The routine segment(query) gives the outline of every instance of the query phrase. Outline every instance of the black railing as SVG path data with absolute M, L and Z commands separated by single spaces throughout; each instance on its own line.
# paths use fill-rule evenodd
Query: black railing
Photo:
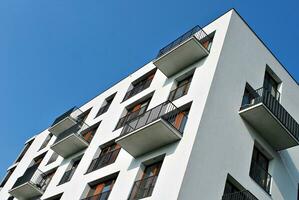
M 233 193 L 225 194 L 223 195 L 222 200 L 258 200 L 254 195 L 247 190 L 242 191 Z
M 130 200 L 135 200 L 151 196 L 158 176 L 150 176 L 152 177 L 145 178 L 135 182 L 132 189 L 129 199 Z
M 143 81 L 142 81 L 135 86 L 125 94 L 125 96 L 123 100 L 124 101 L 132 97 L 146 89 L 151 85 L 152 79 L 147 79 Z
M 38 165 L 34 165 L 30 167 L 25 171 L 24 175 L 18 178 L 12 188 L 13 189 L 17 187 L 23 185 L 21 184 L 29 183 L 36 186 L 38 188 L 42 190 L 43 190 L 44 186 L 46 185 L 45 174 L 39 170 L 38 169 Z
M 54 143 L 55 144 L 69 136 L 73 134 L 75 134 L 83 139 L 87 142 L 88 142 L 89 144 L 90 140 L 87 140 L 83 137 L 81 132 L 89 127 L 86 123 L 82 122 L 81 122 L 77 124 L 76 124 L 70 128 L 64 131 L 60 134 L 57 137 Z
M 266 169 L 265 169 L 259 165 L 254 161 L 252 161 L 250 169 L 250 177 L 259 185 L 268 193 L 270 193 L 271 181 L 272 177 L 271 176 Z
M 180 132 L 182 135 L 184 127 L 187 120 L 187 116 L 170 101 L 167 101 L 149 110 L 135 118 L 127 122 L 126 123 L 121 133 L 121 135 L 123 135 L 127 134 L 144 126 L 156 120 L 161 118 L 167 122 Z
M 183 85 L 179 87 L 178 87 L 170 92 L 170 94 L 168 98 L 169 101 L 173 101 L 187 94 L 189 89 L 189 87 L 191 82 L 188 82 Z
M 260 88 L 244 95 L 243 98 L 241 109 L 242 110 L 259 103 L 263 103 L 271 112 L 278 120 L 295 138 L 299 143 L 299 125 L 297 122 L 286 110 L 279 102 L 280 97 L 280 93 L 278 91 L 276 92 L 270 91 L 264 88 Z
M 120 118 L 115 129 L 117 129 L 122 127 L 126 124 L 125 123 L 137 117 L 145 112 L 147 108 L 147 105 L 146 105 L 144 106 L 143 106 L 139 109 L 133 112 L 128 113 L 128 114 L 123 117 Z
M 70 116 L 70 114 L 78 108 L 75 107 L 73 107 L 67 111 L 55 119 L 52 125 L 50 126 L 53 126 L 65 118 L 69 116 Z
M 89 173 L 96 170 L 111 164 L 114 163 L 119 153 L 120 149 L 120 148 L 114 150 L 99 156 L 98 158 L 93 159 L 87 171 L 87 173 Z
M 60 181 L 59 184 L 60 185 L 69 181 L 70 181 L 76 169 L 74 168 L 72 169 L 71 169 L 65 172 Z
M 110 194 L 111 190 L 109 191 L 103 192 L 99 194 L 92 196 L 81 199 L 82 200 L 107 200 Z
M 157 56 L 157 58 L 165 54 L 177 46 L 181 44 L 185 41 L 194 36 L 195 37 L 198 39 L 201 44 L 202 44 L 207 41 L 209 41 L 211 40 L 208 35 L 204 32 L 202 28 L 198 26 L 196 26 L 190 30 L 172 42 L 160 50 Z M 207 49 L 205 50 L 209 51 L 208 46 L 202 45 Z

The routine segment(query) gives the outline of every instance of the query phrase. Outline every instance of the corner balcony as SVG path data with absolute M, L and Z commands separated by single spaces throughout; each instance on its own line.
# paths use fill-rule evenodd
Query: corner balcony
M 57 136 L 56 140 L 53 145 L 52 144 L 50 148 L 59 155 L 65 158 L 66 158 L 88 147 L 90 142 L 92 138 L 92 135 L 88 134 L 84 134 L 88 132 L 89 131 L 86 131 L 88 127 L 88 125 L 82 122 L 79 124 L 77 124 L 67 130 L 66 130 Z
M 209 54 L 209 47 L 211 42 L 211 38 L 198 26 L 196 26 L 160 50 L 156 59 L 153 63 L 168 77 L 172 76 L 186 67 L 205 57 Z
M 79 118 L 79 117 L 83 112 L 79 109 L 75 107 L 72 108 L 57 118 L 55 120 L 51 126 L 48 130 L 54 135 L 57 136 L 61 133 L 75 125 L 80 121 Z
M 16 198 L 22 200 L 27 200 L 35 198 L 43 195 L 45 187 L 46 187 L 46 182 L 44 178 L 45 176 L 42 172 L 37 169 L 39 165 L 34 165 L 26 170 L 23 176 L 19 177 L 13 186 L 9 193 Z
M 222 200 L 258 200 L 254 195 L 247 190 L 242 191 L 233 193 L 225 194 L 223 195 Z
M 167 101 L 153 108 L 133 119 L 127 122 L 123 128 L 121 135 L 115 140 L 118 144 L 135 158 L 139 156 L 159 148 L 168 144 L 176 142 L 182 138 L 184 128 L 187 118 L 184 113 L 177 108 L 172 102 Z
M 295 146 L 299 144 L 299 126 L 295 119 L 291 116 L 279 102 L 278 91 L 274 94 L 264 88 L 260 88 L 260 89 L 252 91 L 248 94 L 244 95 L 242 105 L 240 109 L 239 113 L 247 122 L 253 126 L 266 141 L 277 151 L 286 149 Z

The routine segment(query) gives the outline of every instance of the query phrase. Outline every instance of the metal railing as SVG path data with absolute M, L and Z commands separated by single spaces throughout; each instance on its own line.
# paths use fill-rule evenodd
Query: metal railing
M 119 148 L 112 151 L 111 151 L 99 156 L 98 158 L 93 159 L 87 171 L 87 173 L 94 171 L 103 167 L 111 164 L 114 163 L 119 153 L 120 149 L 121 148 Z
M 99 194 L 92 196 L 81 199 L 82 200 L 107 200 L 110 194 L 111 190 L 108 191 L 104 192 L 103 192 Z
M 131 90 L 127 91 L 123 100 L 124 101 L 132 97 L 146 89 L 151 85 L 152 79 L 148 79 L 141 81 L 138 85 L 133 87 Z
M 145 112 L 147 108 L 147 105 L 146 105 L 144 106 L 143 106 L 139 109 L 133 112 L 128 113 L 128 114 L 123 117 L 120 118 L 115 129 L 117 129 L 122 127 L 126 124 L 125 123 L 137 117 Z
M 18 178 L 12 188 L 13 189 L 17 187 L 23 185 L 21 184 L 29 183 L 44 191 L 44 190 L 46 183 L 46 178 L 45 180 L 46 175 L 38 169 L 38 165 L 34 165 L 30 167 L 25 171 L 24 175 Z
M 252 91 L 248 94 L 244 96 L 243 95 L 243 99 L 241 109 L 242 110 L 259 103 L 263 103 L 271 112 L 286 129 L 295 137 L 298 142 L 299 142 L 299 125 L 298 123 L 287 111 L 279 102 L 280 97 L 280 93 L 278 91 L 276 92 L 270 91 L 264 88 L 259 88 L 259 89 Z
M 189 89 L 189 87 L 191 83 L 192 82 L 188 82 L 183 85 L 179 87 L 178 87 L 170 92 L 168 99 L 169 101 L 173 101 L 187 94 Z
M 74 168 L 72 169 L 71 169 L 65 172 L 62 177 L 58 185 L 60 185 L 69 181 L 70 181 L 76 169 Z
M 82 131 L 88 128 L 89 126 L 85 123 L 82 121 L 80 123 L 76 124 L 70 128 L 64 131 L 60 134 L 57 137 L 54 143 L 55 144 L 60 141 L 73 134 L 74 134 L 80 137 L 86 141 L 86 142 L 90 143 L 90 140 L 92 139 L 85 139 L 82 135 Z
M 123 135 L 127 134 L 144 126 L 160 118 L 164 120 L 174 127 L 176 129 L 182 134 L 183 132 L 184 127 L 187 120 L 187 116 L 170 101 L 167 101 L 151 109 L 131 120 L 127 122 L 126 123 L 121 133 L 121 135 Z M 177 121 L 178 120 L 180 114 L 181 118 Z
M 79 108 L 75 107 L 74 107 L 70 109 L 55 119 L 52 125 L 50 126 L 52 127 L 57 124 L 64 119 L 68 117 L 70 117 L 74 119 L 75 120 L 77 120 L 78 116 L 83 113 Z
M 202 44 L 207 41 L 211 41 L 211 40 L 207 34 L 205 33 L 201 27 L 197 25 L 187 32 L 182 35 L 175 40 L 164 47 L 165 48 L 160 49 L 159 54 L 158 52 L 157 58 L 165 54 L 176 47 L 177 46 L 181 44 L 185 41 L 194 36 Z M 208 46 L 203 45 L 206 50 L 209 51 L 209 50 Z
M 270 194 L 271 181 L 272 177 L 271 176 L 266 169 L 265 169 L 259 165 L 254 161 L 252 161 L 250 169 L 250 177 L 259 185 L 268 193 Z
M 233 193 L 225 194 L 223 195 L 222 200 L 258 200 L 254 195 L 247 190 L 242 191 Z
M 145 178 L 135 182 L 132 189 L 129 199 L 130 200 L 134 200 L 143 198 L 151 196 L 158 176 L 150 176 L 152 177 Z

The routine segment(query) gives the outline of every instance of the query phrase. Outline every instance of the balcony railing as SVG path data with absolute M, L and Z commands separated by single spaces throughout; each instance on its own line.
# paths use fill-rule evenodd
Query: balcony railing
M 170 92 L 170 94 L 168 98 L 169 101 L 173 101 L 187 94 L 188 93 L 189 87 L 191 83 L 192 82 L 188 82 L 183 85 L 179 87 L 178 87 Z
M 63 184 L 71 180 L 72 177 L 76 169 L 71 169 L 67 171 L 66 171 L 62 177 L 59 183 L 59 185 Z
M 91 163 L 87 171 L 87 173 L 89 173 L 96 170 L 111 164 L 114 163 L 117 157 L 120 150 L 120 148 L 114 150 L 99 156 L 99 157 L 94 159 Z
M 76 124 L 70 128 L 66 130 L 57 136 L 57 137 L 54 143 L 55 144 L 60 141 L 73 134 L 75 134 L 83 139 L 87 142 L 90 143 L 90 142 L 92 138 L 85 138 L 83 137 L 81 132 L 89 127 L 86 123 L 82 122 L 81 122 L 77 124 Z
M 111 190 L 109 191 L 103 192 L 97 195 L 92 196 L 81 199 L 82 200 L 107 200 L 110 194 Z
M 149 124 L 154 121 L 159 119 L 163 119 L 176 129 L 182 134 L 183 134 L 183 130 L 186 122 L 187 120 L 187 116 L 170 101 L 167 101 L 151 109 L 146 112 L 127 122 L 126 123 L 121 133 L 121 135 L 125 135 L 131 132 Z M 181 116 L 180 122 L 179 124 L 176 120 L 179 115 Z
M 251 164 L 250 173 L 250 177 L 259 185 L 268 193 L 270 194 L 271 180 L 272 178 L 270 174 L 263 168 L 255 162 L 253 161 Z
M 147 105 L 146 105 L 144 106 L 143 106 L 139 109 L 133 112 L 128 113 L 128 114 L 123 117 L 120 118 L 117 124 L 116 129 L 123 127 L 125 124 L 127 122 L 137 117 L 145 112 L 147 108 Z
M 151 196 L 158 176 L 152 176 L 147 178 L 146 178 L 135 182 L 132 189 L 129 199 L 130 200 L 135 200 Z
M 152 79 L 149 79 L 145 80 L 141 82 L 136 86 L 134 86 L 131 90 L 127 91 L 127 92 L 123 100 L 124 101 L 132 97 L 146 89 L 151 85 Z
M 38 169 L 38 165 L 33 165 L 33 166 L 28 168 L 25 172 L 24 175 L 18 178 L 12 188 L 13 189 L 26 183 L 29 183 L 35 186 L 41 190 L 43 190 L 45 185 L 46 185 L 46 181 L 45 177 L 46 177 L 44 173 L 39 170 Z
M 222 200 L 258 200 L 254 195 L 247 190 L 242 191 L 228 194 L 224 194 L 222 198 Z
M 181 44 L 185 41 L 194 36 L 195 37 L 199 40 L 206 49 L 208 52 L 209 50 L 208 45 L 204 45 L 204 42 L 212 40 L 209 37 L 203 30 L 200 26 L 196 26 L 190 30 L 172 42 L 160 50 L 157 56 L 157 58 L 158 58 L 175 48 L 177 46 Z
M 258 89 L 250 92 L 250 93 L 243 97 L 243 101 L 242 103 L 241 110 L 245 109 L 251 106 L 261 103 L 263 103 L 279 121 L 296 139 L 298 142 L 299 140 L 299 125 L 297 122 L 286 110 L 279 102 L 280 96 L 280 94 L 277 90 L 276 92 L 270 91 L 264 88 L 260 88 Z
M 107 112 L 111 104 L 109 103 L 105 104 L 107 105 L 101 107 L 98 112 L 96 116 L 97 117 Z
M 75 118 L 79 116 L 79 115 L 83 113 L 81 110 L 76 107 L 74 107 L 70 109 L 55 119 L 55 120 L 51 126 L 54 126 L 55 125 L 67 117 L 70 117 L 68 116 Z

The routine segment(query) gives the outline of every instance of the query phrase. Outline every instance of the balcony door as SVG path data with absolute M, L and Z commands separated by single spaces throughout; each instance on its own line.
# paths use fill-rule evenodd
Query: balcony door
M 107 200 L 115 182 L 115 179 L 110 179 L 112 180 L 105 181 L 100 183 L 93 186 L 92 185 L 88 194 L 88 200 Z
M 264 83 L 263 86 L 265 90 L 269 92 L 272 96 L 276 98 L 276 100 L 279 100 L 279 96 L 278 87 L 279 83 L 269 74 L 270 73 L 266 71 L 264 79 Z

